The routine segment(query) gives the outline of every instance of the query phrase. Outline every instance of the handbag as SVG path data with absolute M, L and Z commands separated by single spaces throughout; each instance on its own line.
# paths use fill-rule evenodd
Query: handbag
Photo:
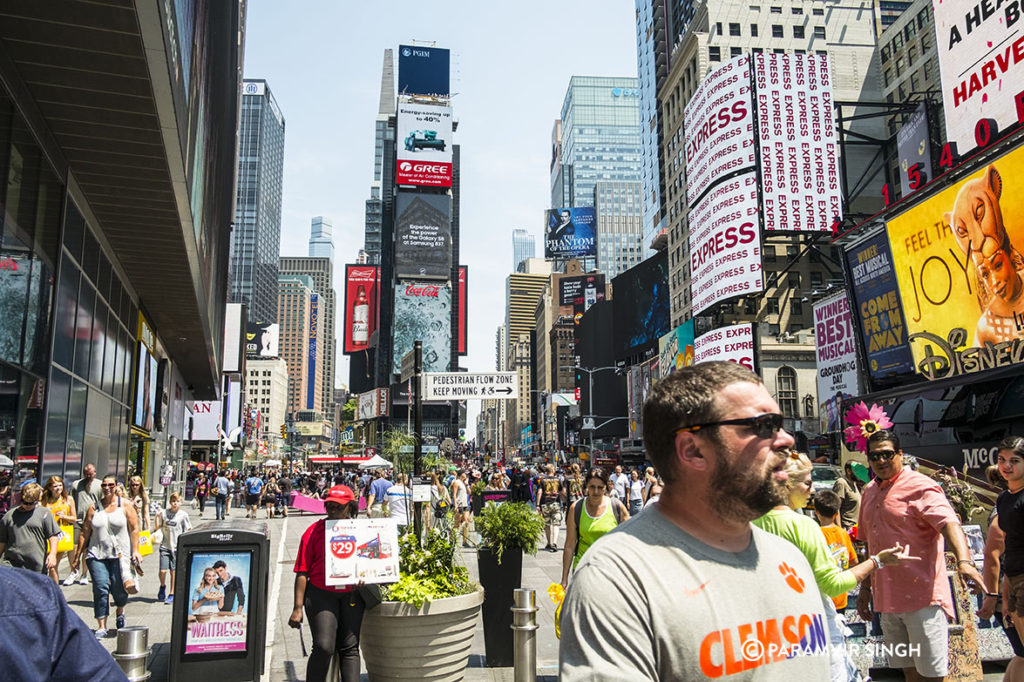
M 60 525 L 60 534 L 57 545 L 57 552 L 60 553 L 74 551 L 74 526 L 70 525 Z
M 125 590 L 129 595 L 137 595 L 140 589 L 138 577 L 142 574 L 137 572 L 133 562 L 122 554 L 118 554 L 118 559 L 122 577 L 122 583 Z
M 162 529 L 157 529 L 151 533 L 151 541 L 154 546 L 158 546 L 163 543 L 164 535 Z
M 364 603 L 366 609 L 372 609 L 379 605 L 383 600 L 382 592 L 379 584 L 374 583 L 362 585 L 357 587 L 357 591 Z
M 139 554 L 142 556 L 147 556 L 153 553 L 153 547 L 151 533 L 147 530 L 141 530 L 139 534 L 138 544 L 139 548 Z

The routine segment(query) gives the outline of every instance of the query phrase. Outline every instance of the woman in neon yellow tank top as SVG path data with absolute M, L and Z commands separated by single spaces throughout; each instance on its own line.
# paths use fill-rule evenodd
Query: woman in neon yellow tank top
M 607 497 L 608 475 L 602 468 L 592 468 L 587 473 L 583 482 L 585 497 L 571 504 L 567 518 L 565 547 L 563 551 L 562 586 L 567 587 L 570 569 L 575 568 L 582 556 L 596 540 L 629 518 L 629 512 L 619 500 Z M 579 528 L 576 523 L 578 505 L 583 505 L 579 515 Z

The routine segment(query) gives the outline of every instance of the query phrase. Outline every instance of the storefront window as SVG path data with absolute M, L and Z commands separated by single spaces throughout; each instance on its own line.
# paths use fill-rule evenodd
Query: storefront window
M 68 374 L 54 368 L 50 382 L 47 409 L 46 435 L 42 468 L 42 475 L 46 477 L 63 472 L 65 464 L 69 470 L 80 470 L 80 451 L 76 451 L 72 456 L 69 452 L 69 460 L 65 463 L 65 446 L 67 434 L 71 378 Z

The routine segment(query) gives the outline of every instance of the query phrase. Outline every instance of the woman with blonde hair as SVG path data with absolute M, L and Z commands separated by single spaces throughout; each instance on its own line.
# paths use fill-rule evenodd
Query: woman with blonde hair
M 139 519 L 141 523 L 140 530 L 150 530 L 150 501 L 141 477 L 136 475 L 129 478 L 127 486 L 126 497 L 133 502 Z
M 222 610 L 224 599 L 224 592 L 218 584 L 216 571 L 211 566 L 204 570 L 202 579 L 195 589 L 192 595 L 191 614 L 216 613 Z
M 45 483 L 41 500 L 42 505 L 52 513 L 58 526 L 74 526 L 77 518 L 74 500 L 65 487 L 62 477 L 53 474 Z M 66 557 L 70 567 L 71 565 L 73 549 L 57 553 L 55 566 L 48 570 L 48 575 L 56 582 L 60 582 L 58 572 L 61 559 Z M 74 569 L 69 580 L 65 585 L 73 585 Z
M 806 557 L 813 571 L 828 623 L 831 648 L 831 682 L 849 682 L 859 679 L 859 674 L 847 657 L 845 645 L 845 621 L 836 611 L 832 598 L 850 591 L 868 575 L 884 566 L 890 566 L 919 560 L 919 557 L 910 556 L 908 548 L 900 545 L 881 551 L 867 560 L 845 570 L 840 569 L 833 558 L 822 530 L 816 521 L 798 511 L 806 506 L 812 491 L 811 474 L 813 466 L 806 454 L 790 451 L 785 462 L 787 501 L 752 522 L 757 526 L 794 544 Z

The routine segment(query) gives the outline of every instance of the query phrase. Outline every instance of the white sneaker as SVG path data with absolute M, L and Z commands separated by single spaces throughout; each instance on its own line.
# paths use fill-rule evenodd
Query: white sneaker
M 88 575 L 83 573 L 79 578 L 78 580 L 78 584 L 83 585 L 87 585 L 89 584 L 89 580 Z
M 75 571 L 68 576 L 62 583 L 65 586 L 70 586 L 74 584 L 79 572 Z

